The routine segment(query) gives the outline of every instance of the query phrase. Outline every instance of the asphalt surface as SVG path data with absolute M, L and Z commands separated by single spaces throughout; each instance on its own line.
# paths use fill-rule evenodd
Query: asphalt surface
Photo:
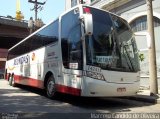
M 10 117 L 14 118 L 12 117 L 19 118 L 27 118 L 46 119 L 44 118 L 50 119 L 50 118 L 54 119 L 59 118 L 57 119 L 75 118 L 80 119 L 87 118 L 96 118 L 97 114 L 131 114 L 136 113 L 140 114 L 155 113 L 160 113 L 160 105 L 158 104 L 154 104 L 136 100 L 128 98 L 95 98 L 77 97 L 69 95 L 61 94 L 59 94 L 57 98 L 53 100 L 47 98 L 45 92 L 41 90 L 34 88 L 19 85 L 18 87 L 13 87 L 9 86 L 7 81 L 1 79 L 0 82 L 0 106 L 1 118 Z M 109 115 L 105 116 L 106 117 Z

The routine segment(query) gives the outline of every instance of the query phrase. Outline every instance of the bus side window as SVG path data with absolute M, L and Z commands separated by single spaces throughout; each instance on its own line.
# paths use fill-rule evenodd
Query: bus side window
M 63 38 L 61 42 L 62 52 L 63 64 L 65 68 L 68 68 L 69 66 L 68 53 L 68 43 L 67 39 Z
M 69 35 L 69 40 L 68 38 L 69 42 L 69 56 L 70 54 L 69 61 L 71 63 L 78 63 L 78 69 L 81 69 L 82 67 L 82 59 L 83 61 L 82 56 L 82 43 L 80 39 L 81 39 L 81 36 L 80 25 L 78 25 L 74 27 L 71 31 Z
M 53 23 L 46 27 L 46 29 L 39 32 L 36 37 L 38 39 L 36 44 L 38 44 L 39 41 L 39 44 L 40 42 L 39 47 L 40 45 L 45 46 L 52 43 L 58 42 L 58 24 L 59 26 L 58 20 L 54 21 Z
M 65 68 L 69 69 L 69 64 L 72 63 L 78 63 L 78 62 L 79 58 L 77 57 L 81 57 L 80 54 L 81 56 L 81 51 L 77 51 L 80 49 L 78 47 L 80 46 L 82 42 L 80 42 L 80 38 L 81 34 L 80 30 L 81 30 L 80 28 L 79 13 L 75 14 L 74 10 L 71 11 L 63 16 L 62 15 L 61 28 L 61 39 L 62 55 L 64 69 Z M 77 68 L 79 69 L 82 67 L 80 66 Z M 81 66 L 82 64 L 79 63 Z M 76 54 L 77 53 L 79 54 Z

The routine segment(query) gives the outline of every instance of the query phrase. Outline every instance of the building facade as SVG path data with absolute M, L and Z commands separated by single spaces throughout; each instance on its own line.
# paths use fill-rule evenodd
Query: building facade
M 5 68 L 5 63 L 7 59 L 7 57 L 8 49 L 10 48 L 14 45 L 19 42 L 24 38 L 29 35 L 28 24 L 26 21 L 17 21 L 13 18 L 9 17 L 11 16 L 4 17 L 6 16 L 0 16 L 0 77 L 1 79 L 1 74 L 4 72 Z
M 147 34 L 147 9 L 146 0 L 92 0 L 91 2 L 90 0 L 90 5 L 95 7 L 103 9 L 107 11 L 109 11 L 116 14 L 120 16 L 128 21 L 131 27 L 135 34 L 138 47 L 139 51 L 144 54 L 145 59 L 143 60 L 145 61 L 140 62 L 141 68 L 141 77 L 148 77 L 149 75 L 149 70 L 148 63 L 149 65 L 148 53 Z M 153 0 L 153 11 L 154 21 L 155 39 L 156 44 L 157 68 L 157 72 L 159 78 L 160 76 L 160 46 L 159 48 L 160 42 L 160 1 L 158 0 Z M 68 1 L 70 0 L 65 0 Z
M 8 51 L 7 49 L 1 49 L 0 47 L 0 73 L 4 72 L 5 63 Z
M 77 5 L 78 4 L 83 4 L 81 3 L 85 4 L 88 4 L 89 5 L 95 1 L 96 0 L 66 0 L 65 8 L 66 10 Z

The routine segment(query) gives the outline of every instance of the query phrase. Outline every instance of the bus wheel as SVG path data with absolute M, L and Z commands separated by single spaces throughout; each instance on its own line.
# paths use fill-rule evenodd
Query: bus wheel
M 55 82 L 52 74 L 48 79 L 46 90 L 47 92 L 47 96 L 52 99 L 53 98 L 56 96 L 56 91 Z
M 9 85 L 15 87 L 16 85 L 14 77 L 14 75 L 11 75 L 9 78 Z
M 9 76 L 8 80 L 9 78 L 8 82 L 9 80 L 9 85 L 12 86 L 12 76 Z

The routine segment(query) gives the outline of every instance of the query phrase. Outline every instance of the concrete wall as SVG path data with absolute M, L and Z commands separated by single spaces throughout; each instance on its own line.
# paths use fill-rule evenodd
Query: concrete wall
M 146 15 L 147 15 L 147 8 L 146 4 L 144 4 L 142 5 L 137 7 L 129 10 L 123 13 L 121 13 L 121 16 L 127 20 L 129 21 L 127 22 L 131 22 L 135 19 L 141 16 Z M 160 46 L 159 48 L 160 42 L 160 27 L 155 27 L 155 35 L 156 47 L 157 63 L 157 72 L 160 77 Z M 144 76 L 149 74 L 148 65 L 148 51 L 140 51 L 145 54 L 145 59 L 142 63 L 141 61 L 141 75 Z M 154 0 L 153 3 L 153 8 L 154 16 L 160 19 L 160 1 L 158 0 Z M 144 49 L 147 48 L 147 44 L 145 43 L 148 42 L 143 39 L 146 39 L 145 36 L 143 37 L 138 36 L 136 40 L 137 40 L 138 46 L 140 49 Z M 147 32 L 145 31 L 140 31 L 140 33 L 143 32 Z
M 4 71 L 5 63 L 7 56 L 8 50 L 6 49 L 0 49 L 0 73 L 3 69 Z
M 149 66 L 148 50 L 147 40 L 146 35 L 136 35 L 136 39 L 138 50 L 139 48 L 140 53 L 143 53 L 145 57 L 144 61 L 140 62 L 141 70 L 141 76 L 149 76 L 149 69 L 148 64 Z M 160 32 L 160 27 L 156 27 L 155 30 L 155 38 L 156 52 L 157 58 L 156 56 L 157 62 L 157 73 L 159 77 L 160 75 L 160 46 L 159 48 L 160 42 L 160 37 L 159 32 L 160 34 L 159 30 Z M 147 31 L 143 31 L 138 34 L 140 34 L 144 33 Z
M 147 10 L 147 6 L 148 5 L 144 4 L 143 5 L 136 7 L 132 9 L 127 8 L 130 9 L 122 13 L 120 13 L 121 17 L 125 18 L 126 20 L 130 20 L 132 18 L 133 20 L 135 16 L 135 19 L 137 15 L 137 18 L 139 14 L 143 14 L 141 15 L 146 14 Z M 153 3 L 153 10 L 156 17 L 160 18 L 160 1 L 158 0 L 154 0 Z M 136 4 L 135 2 L 134 4 Z

